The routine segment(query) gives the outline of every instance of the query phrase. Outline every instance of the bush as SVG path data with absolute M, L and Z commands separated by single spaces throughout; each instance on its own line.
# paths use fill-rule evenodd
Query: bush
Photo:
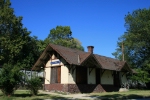
M 146 89 L 147 88 L 145 83 L 143 82 L 135 81 L 129 80 L 125 83 L 122 83 L 122 86 L 120 87 L 125 88 L 130 89 L 128 88 L 135 89 Z
M 4 95 L 9 96 L 11 96 L 17 88 L 18 84 L 22 81 L 22 77 L 23 73 L 21 71 L 20 73 L 20 68 L 17 66 L 12 66 L 9 64 L 5 64 L 0 71 L 0 87 Z
M 27 89 L 29 89 L 31 94 L 33 95 L 37 95 L 38 94 L 38 90 L 39 90 L 41 86 L 42 88 L 42 84 L 40 78 L 36 76 L 32 77 L 32 78 L 27 80 Z

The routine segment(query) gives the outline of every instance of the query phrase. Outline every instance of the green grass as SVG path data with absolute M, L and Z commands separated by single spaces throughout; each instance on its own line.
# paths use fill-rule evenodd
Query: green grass
M 112 92 L 98 93 L 93 93 L 92 92 L 91 97 L 95 97 L 95 96 L 103 100 L 107 99 L 107 100 L 111 99 L 110 100 L 116 99 L 114 100 L 127 99 L 131 99 L 146 98 L 150 98 L 150 90 L 134 90 L 132 89 L 126 92 Z
M 131 91 L 123 92 L 113 92 L 97 93 L 90 93 L 89 96 L 93 97 L 97 97 L 98 99 L 105 100 L 112 100 L 116 99 L 114 100 L 129 99 L 145 98 L 150 98 L 150 90 L 129 90 Z M 65 100 L 70 98 L 61 97 L 57 95 L 45 94 L 40 93 L 36 96 L 31 96 L 29 92 L 30 91 L 24 90 L 18 90 L 13 94 L 15 95 L 11 97 L 7 97 L 3 96 L 1 90 L 0 93 L 0 100 L 41 100 L 48 99 L 59 100 L 57 99 L 61 100 L 63 100 L 61 99 Z
M 39 93 L 37 96 L 33 96 L 28 92 L 30 91 L 24 90 L 17 90 L 14 94 L 13 96 L 9 97 L 3 96 L 1 90 L 0 93 L 0 100 L 38 100 L 51 99 L 55 100 L 59 99 L 63 99 L 64 100 L 69 98 L 67 98 L 61 97 L 56 95 L 44 94 Z

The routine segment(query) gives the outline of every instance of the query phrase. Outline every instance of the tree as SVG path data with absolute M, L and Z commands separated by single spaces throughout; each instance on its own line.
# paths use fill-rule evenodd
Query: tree
M 80 40 L 75 39 L 72 37 L 72 33 L 70 27 L 68 26 L 57 26 L 57 27 L 50 30 L 50 33 L 46 39 L 50 41 L 50 43 L 51 43 L 64 46 L 66 47 L 75 48 L 80 50 L 84 50 L 83 47 L 82 47 L 80 42 L 78 41 Z
M 0 86 L 2 91 L 4 95 L 9 96 L 13 94 L 15 90 L 16 88 L 17 90 L 17 87 L 22 80 L 23 73 L 21 71 L 20 73 L 20 68 L 17 67 L 19 66 L 13 66 L 13 68 L 10 64 L 6 64 L 4 65 L 3 66 L 3 67 L 0 71 Z
M 0 46 L 2 53 L 1 51 L 0 58 L 0 62 L 3 66 L 4 63 L 8 63 L 15 64 L 17 61 L 22 59 L 21 57 L 20 59 L 21 50 L 23 49 L 24 43 L 25 45 L 27 41 L 28 41 L 30 37 L 29 36 L 30 32 L 28 32 L 26 28 L 23 28 L 23 24 L 21 23 L 22 17 L 16 17 L 14 14 L 14 12 L 12 8 L 10 8 L 11 3 L 10 2 L 9 0 L 1 0 L 0 5 L 1 5 L 0 8 L 0 34 L 1 32 L 0 39 Z
M 4 88 L 1 90 L 6 90 L 7 92 L 4 91 L 5 96 L 6 95 L 10 94 L 11 95 L 13 91 L 12 91 L 14 87 L 15 86 L 17 85 L 20 79 L 20 75 L 19 73 L 20 69 L 24 68 L 31 69 L 34 63 L 37 59 L 39 55 L 39 51 L 37 45 L 37 37 L 32 37 L 30 36 L 30 32 L 26 29 L 28 28 L 24 28 L 22 22 L 22 17 L 18 16 L 20 17 L 15 16 L 13 9 L 13 8 L 9 7 L 11 6 L 10 0 L 0 0 L 0 64 L 2 67 L 2 73 L 0 79 L 4 81 L 1 81 L 1 86 Z M 5 67 L 8 68 L 9 71 L 7 73 L 3 73 L 6 70 Z M 17 75 L 11 76 L 13 74 L 10 74 L 14 72 L 19 74 Z M 7 74 L 10 75 L 10 77 L 8 76 L 7 75 Z M 4 83 L 9 82 L 6 84 Z M 17 69 L 16 70 L 16 71 L 13 70 Z M 14 82 L 15 81 L 17 82 Z
M 24 67 L 31 68 L 34 63 L 37 59 L 39 55 L 39 51 L 37 45 L 37 37 L 31 37 L 30 34 L 31 32 L 26 29 L 28 28 L 24 28 L 22 22 L 22 17 L 16 17 L 12 8 L 10 8 L 11 4 L 9 0 L 1 0 L 0 3 L 0 64 L 3 66 L 5 64 L 17 65 L 23 68 Z
M 133 79 L 144 82 L 149 82 L 150 80 L 150 19 L 149 15 L 150 13 L 150 9 L 139 9 L 132 12 L 133 13 L 128 13 L 125 17 L 125 22 L 126 32 L 120 37 L 118 42 L 117 44 L 118 46 L 116 50 L 117 51 L 112 54 L 117 58 L 120 59 L 122 55 L 121 47 L 122 43 L 124 45 L 124 49 L 125 59 L 129 64 L 132 68 L 137 69 L 138 69 L 139 74 L 133 77 L 135 78 Z M 143 73 L 145 74 L 142 74 Z

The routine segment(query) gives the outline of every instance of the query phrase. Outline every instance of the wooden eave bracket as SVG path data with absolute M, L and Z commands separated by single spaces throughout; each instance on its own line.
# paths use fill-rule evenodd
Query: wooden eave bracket
M 94 68 L 89 68 L 89 76 L 90 74 Z
M 125 71 L 122 76 L 123 77 L 126 73 Z
M 75 67 L 76 66 L 72 67 L 72 73 L 74 73 Z
M 48 50 L 46 52 L 48 53 L 52 52 Z
M 69 74 L 71 71 L 71 69 L 73 74 L 76 67 L 71 65 L 69 67 Z
M 50 55 L 49 51 L 48 54 L 51 59 L 52 55 Z
M 114 72 L 113 74 L 114 71 L 111 72 L 112 76 L 114 76 Z
M 44 59 L 40 59 L 40 61 L 44 62 L 45 60 Z
M 40 59 L 42 63 L 44 66 L 45 69 L 46 67 L 45 60 L 41 59 Z
M 105 70 L 106 69 L 102 70 L 101 76 L 102 78 L 102 76 L 105 71 Z

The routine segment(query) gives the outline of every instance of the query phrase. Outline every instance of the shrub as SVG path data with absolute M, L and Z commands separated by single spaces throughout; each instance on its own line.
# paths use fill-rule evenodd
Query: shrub
M 9 96 L 11 96 L 17 88 L 18 84 L 22 81 L 22 77 L 23 73 L 21 71 L 20 73 L 20 68 L 17 66 L 12 66 L 9 64 L 5 64 L 0 71 L 0 87 L 4 95 Z
M 29 89 L 31 94 L 33 95 L 37 95 L 38 93 L 38 91 L 42 85 L 40 78 L 36 76 L 31 77 L 33 78 L 27 80 L 27 89 Z

